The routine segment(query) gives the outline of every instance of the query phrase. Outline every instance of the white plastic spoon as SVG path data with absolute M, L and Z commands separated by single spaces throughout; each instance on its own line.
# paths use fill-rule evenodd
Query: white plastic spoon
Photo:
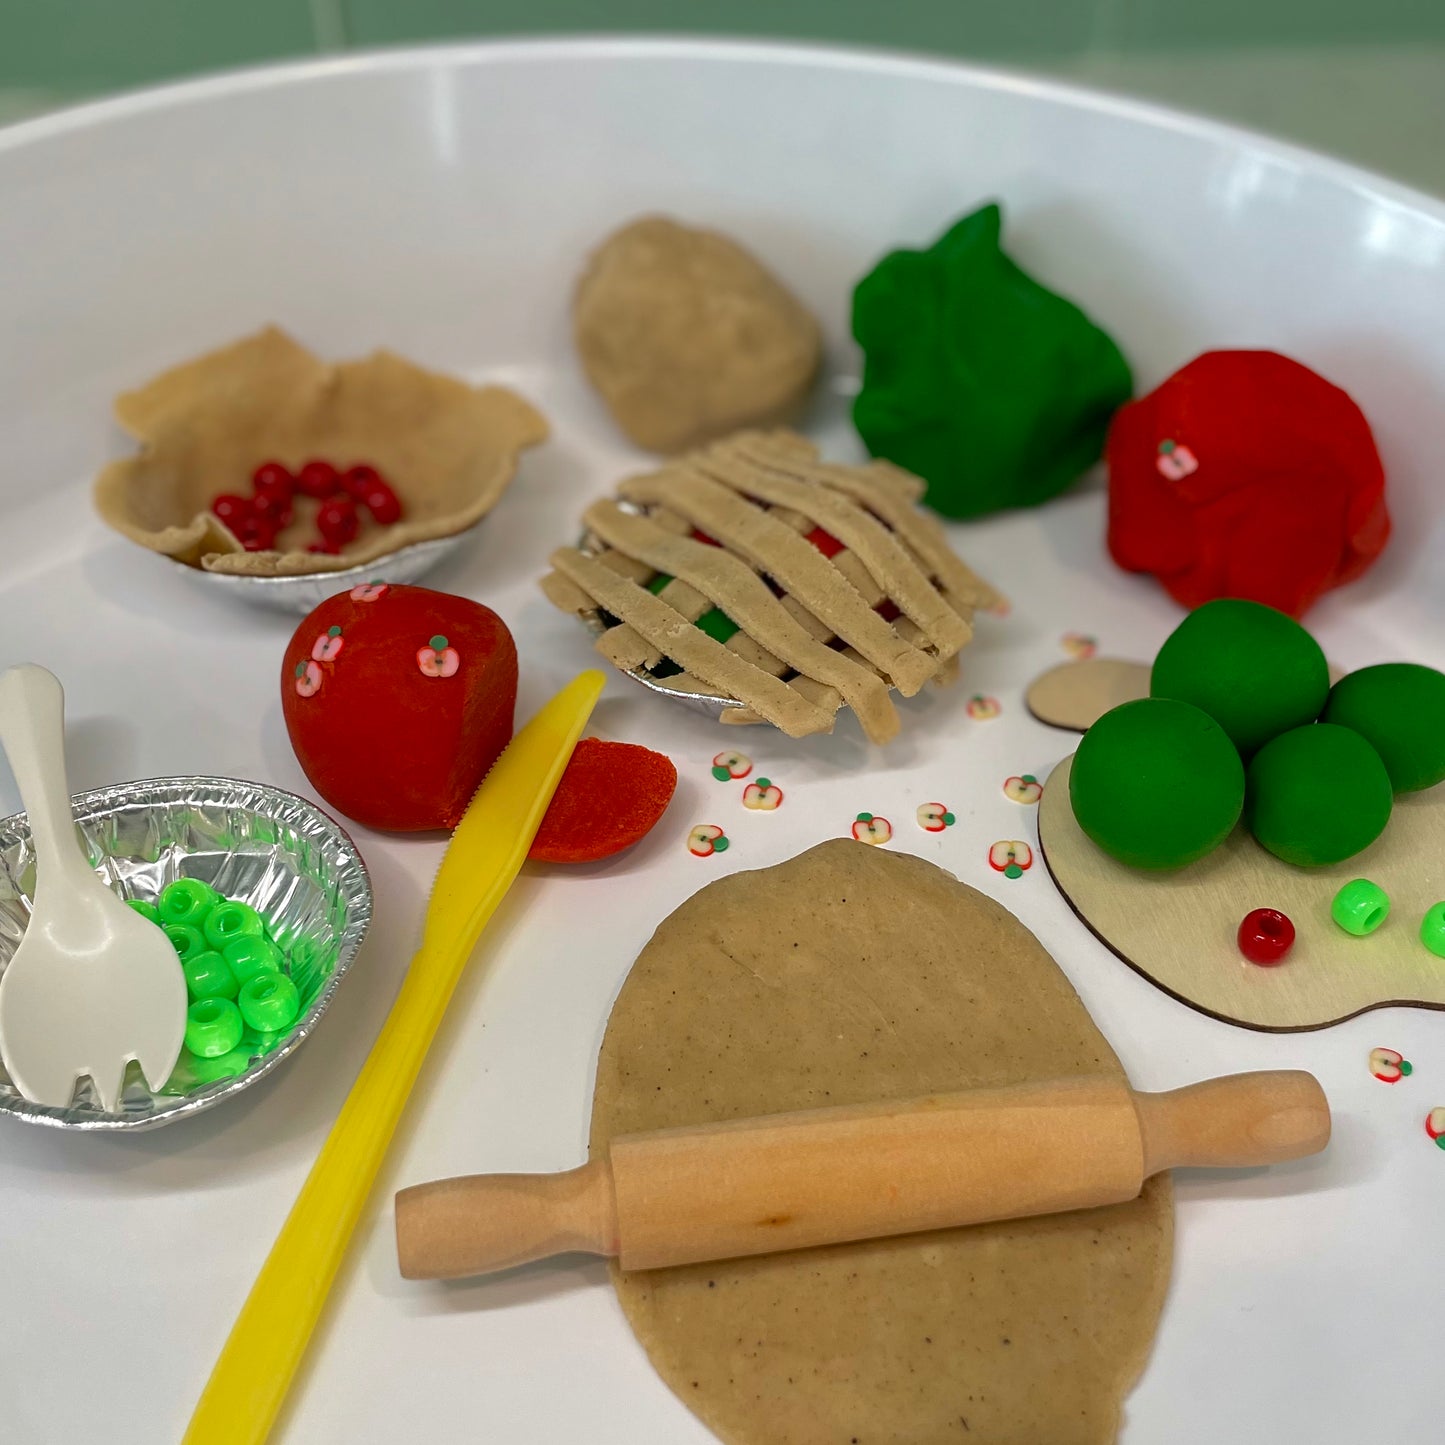
M 77 840 L 65 770 L 63 692 L 57 678 L 40 666 L 25 663 L 0 674 L 0 739 L 24 801 L 36 859 L 35 895 L 27 929 L 0 981 L 0 1057 L 16 1089 L 29 1101 L 62 1109 L 71 1103 L 78 1077 L 89 1075 L 104 1111 L 115 1112 L 128 1062 L 135 1058 L 152 1090 L 159 1088 L 171 1074 L 183 1042 L 187 1002 L 185 978 L 176 953 L 163 931 L 127 906 L 92 869 Z

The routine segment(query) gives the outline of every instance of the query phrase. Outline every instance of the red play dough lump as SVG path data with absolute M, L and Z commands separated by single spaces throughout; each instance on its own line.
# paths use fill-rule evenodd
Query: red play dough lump
M 1366 418 L 1348 394 L 1300 363 L 1270 351 L 1211 351 L 1200 355 L 1153 391 L 1116 412 L 1105 448 L 1109 473 L 1109 549 L 1121 568 L 1154 574 L 1175 599 L 1190 609 L 1217 598 L 1242 598 L 1270 605 L 1298 619 L 1325 591 L 1360 576 L 1377 557 L 1390 535 L 1382 465 Z
M 517 649 L 503 620 L 487 607 L 462 597 L 412 586 L 367 584 L 327 599 L 301 623 L 287 647 L 281 673 L 283 711 L 292 746 L 309 780 L 324 800 L 351 820 L 380 830 L 408 832 L 454 828 L 489 767 L 511 738 L 518 677 Z
M 534 861 L 567 863 L 586 862 L 606 858 L 639 841 L 660 819 L 675 791 L 678 771 L 668 757 L 637 745 L 586 738 L 578 743 L 528 855 Z

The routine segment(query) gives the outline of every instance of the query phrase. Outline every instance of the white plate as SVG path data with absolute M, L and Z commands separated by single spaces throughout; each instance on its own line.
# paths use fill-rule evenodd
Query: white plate
M 1354 391 L 1378 431 L 1399 531 L 1380 566 L 1311 616 L 1332 658 L 1349 667 L 1397 654 L 1445 663 L 1445 508 L 1434 502 L 1445 444 L 1438 390 L 1445 373 L 1445 210 L 1430 201 L 1334 163 L 1225 128 L 1028 79 L 912 60 L 800 49 L 629 41 L 506 45 L 335 60 L 186 85 L 43 120 L 0 135 L 0 663 L 38 658 L 67 683 L 75 789 L 148 774 L 229 773 L 306 791 L 281 724 L 276 683 L 288 620 L 198 592 L 91 518 L 86 479 L 124 445 L 107 418 L 111 395 L 169 364 L 275 320 L 328 356 L 387 345 L 426 364 L 516 385 L 556 424 L 479 536 L 428 580 L 495 604 L 518 634 L 524 715 L 590 658 L 587 639 L 534 589 L 549 547 L 573 536 L 581 505 L 634 461 L 577 375 L 565 306 L 584 251 L 610 227 L 648 208 L 720 225 L 759 250 L 825 320 L 837 382 L 813 426 L 838 456 L 857 454 L 841 399 L 857 363 L 846 333 L 850 284 L 888 246 L 929 241 L 955 216 L 994 195 L 1005 199 L 1009 249 L 1117 334 L 1146 386 L 1209 345 L 1280 346 Z M 668 750 L 683 774 L 676 805 L 656 833 L 613 866 L 529 871 L 492 928 L 445 1027 L 277 1439 L 302 1445 L 387 1441 L 700 1445 L 711 1437 L 656 1378 L 622 1320 L 599 1266 L 568 1263 L 453 1287 L 402 1284 L 395 1271 L 388 1202 L 397 1184 L 479 1169 L 558 1169 L 581 1161 L 595 1052 L 614 991 L 655 922 L 707 879 L 785 858 L 869 809 L 896 823 L 895 845 L 937 860 L 1015 909 L 1060 959 L 1141 1088 L 1251 1067 L 1306 1066 L 1321 1075 L 1339 1116 L 1328 1157 L 1266 1174 L 1181 1178 L 1176 1276 L 1153 1360 L 1127 1408 L 1129 1445 L 1437 1438 L 1444 1155 L 1423 1136 L 1425 1112 L 1445 1100 L 1445 1016 L 1378 1012 L 1321 1034 L 1274 1038 L 1227 1027 L 1172 1003 L 1095 943 L 1036 868 L 1014 883 L 985 866 L 992 840 L 1032 834 L 1032 818 L 998 790 L 1009 772 L 1045 772 L 1072 744 L 1027 718 L 1019 693 L 1072 629 L 1096 633 L 1111 653 L 1147 657 L 1178 615 L 1152 582 L 1115 572 L 1101 550 L 1101 496 L 1088 489 L 1036 512 L 956 529 L 959 547 L 1016 600 L 966 655 L 964 689 L 997 695 L 1003 717 L 970 723 L 958 694 L 912 704 L 898 745 L 872 757 L 851 723 L 821 742 L 720 729 L 616 679 L 596 715 L 599 730 Z M 138 1139 L 77 1138 L 12 1127 L 0 1141 L 0 1291 L 11 1313 L 0 1369 L 0 1435 L 24 1445 L 89 1440 L 138 1445 L 178 1439 L 219 1346 L 384 1013 L 412 947 L 438 846 L 360 833 L 376 887 L 377 921 L 328 1025 L 283 1074 L 209 1117 Z M 726 745 L 744 747 L 788 795 L 778 813 L 747 813 L 707 764 Z M 1400 1048 L 1418 1069 L 1394 1089 L 1371 1080 L 1364 1059 L 1375 1044 Z M 723 822 L 735 846 L 708 862 L 687 855 L 684 834 L 698 821 Z M 952 806 L 959 824 L 936 838 L 912 822 L 917 802 Z

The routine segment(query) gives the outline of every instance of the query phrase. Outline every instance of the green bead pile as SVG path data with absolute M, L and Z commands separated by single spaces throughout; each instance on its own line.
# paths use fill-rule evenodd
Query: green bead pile
M 1151 699 L 1122 705 L 1101 717 L 1081 740 L 1070 779 L 1070 798 L 1081 829 L 1103 850 L 1131 867 L 1171 869 L 1198 860 L 1223 841 L 1241 815 L 1260 845 L 1287 863 L 1305 867 L 1335 864 L 1368 848 L 1388 826 L 1394 794 L 1445 782 L 1445 674 L 1415 664 L 1391 663 L 1360 669 L 1330 688 L 1325 658 L 1317 643 L 1296 621 L 1260 603 L 1222 598 L 1193 611 L 1162 645 L 1151 673 Z M 1190 712 L 1212 722 L 1216 735 L 1209 742 L 1199 723 L 1185 724 Z M 1220 752 L 1221 741 L 1235 764 L 1228 767 Z
M 132 899 L 128 905 L 163 928 L 176 950 L 185 976 L 189 1001 L 184 1047 L 167 1091 L 184 1079 L 196 1087 L 243 1072 L 257 1056 L 273 1050 L 288 1034 L 303 1008 L 300 993 L 289 975 L 286 957 L 269 935 L 262 915 L 245 903 L 226 898 L 201 880 L 183 877 L 166 886 L 155 903 Z

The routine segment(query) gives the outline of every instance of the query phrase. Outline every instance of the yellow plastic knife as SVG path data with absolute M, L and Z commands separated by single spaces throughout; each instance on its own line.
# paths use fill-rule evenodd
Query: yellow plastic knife
M 494 764 L 448 843 L 432 890 L 421 943 L 387 1019 L 241 1311 L 193 1415 L 182 1445 L 262 1445 L 284 1400 L 417 1075 L 458 980 L 486 924 L 517 875 L 605 681 L 602 672 L 589 669 L 551 699 L 515 737 Z

